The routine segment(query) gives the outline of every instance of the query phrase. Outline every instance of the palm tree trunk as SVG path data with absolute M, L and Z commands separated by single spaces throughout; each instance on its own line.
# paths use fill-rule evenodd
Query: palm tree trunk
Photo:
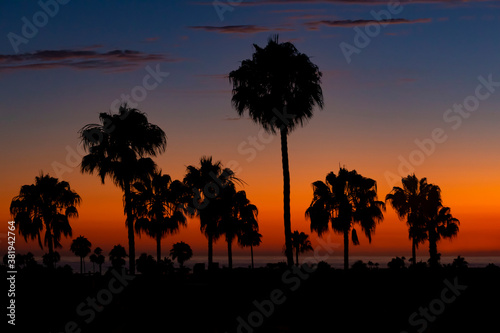
M 349 268 L 349 259 L 348 255 L 349 247 L 349 230 L 345 230 L 344 233 L 344 270 L 348 270 Z
M 157 257 L 157 262 L 159 265 L 161 258 L 161 235 L 159 231 L 158 232 L 156 241 L 157 249 L 156 247 Z
M 125 198 L 125 205 L 127 224 L 128 231 L 129 251 L 129 274 L 135 274 L 135 251 L 134 228 L 134 219 L 131 206 L 130 199 L 130 182 L 125 180 L 125 186 L 124 190 Z
M 53 237 L 51 232 L 51 228 L 49 223 L 44 224 L 46 228 L 46 232 L 45 236 L 47 240 L 49 257 L 50 257 L 49 264 L 49 268 L 54 268 L 53 243 Z
M 296 251 L 296 266 L 299 266 L 299 258 L 298 260 L 299 254 L 299 249 L 297 246 Z
M 254 258 L 253 251 L 253 247 L 254 246 L 250 245 L 251 251 L 251 266 L 253 270 L 254 268 Z
M 230 239 L 227 241 L 228 245 L 228 265 L 229 269 L 232 269 L 232 240 Z
M 415 266 L 416 262 L 416 239 L 414 236 L 412 239 L 412 257 L 413 263 Z
M 281 138 L 282 166 L 283 168 L 283 185 L 284 219 L 285 241 L 285 252 L 287 259 L 287 263 L 289 267 L 293 266 L 293 255 L 291 239 L 291 224 L 290 201 L 290 177 L 288 155 L 288 150 L 287 139 L 288 131 L 286 127 L 285 127 L 280 130 Z
M 212 269 L 213 263 L 213 237 L 210 233 L 208 236 L 208 269 Z
M 80 273 L 83 274 L 83 257 L 80 257 Z
M 429 260 L 429 264 L 431 268 L 434 268 L 438 266 L 438 257 L 436 235 L 434 230 L 430 229 L 429 232 L 428 238 L 429 242 L 429 253 L 430 257 Z

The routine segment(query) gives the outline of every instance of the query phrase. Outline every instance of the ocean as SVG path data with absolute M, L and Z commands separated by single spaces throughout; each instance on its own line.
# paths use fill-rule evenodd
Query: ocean
M 463 256 L 468 263 L 469 267 L 474 268 L 484 267 L 491 263 L 500 266 L 500 256 Z M 356 256 L 354 255 L 349 257 L 349 264 L 351 265 L 360 259 L 365 263 L 371 262 L 378 263 L 378 268 L 387 268 L 387 264 L 395 256 Z M 286 262 L 285 256 L 281 255 L 260 255 L 254 257 L 254 267 L 263 267 L 270 263 Z M 80 261 L 78 257 L 74 256 L 62 256 L 60 261 L 56 266 L 62 266 L 67 264 L 72 267 L 74 272 L 80 272 Z M 235 255 L 233 258 L 233 267 L 250 267 L 251 263 L 250 256 Z M 343 256 L 332 256 L 324 260 L 334 268 L 343 268 Z M 186 267 L 192 268 L 195 263 L 205 263 L 206 266 L 209 259 L 205 256 L 193 256 L 190 260 L 185 263 Z M 226 267 L 228 260 L 227 255 L 217 255 L 212 258 L 215 263 L 219 263 L 219 267 Z M 317 262 L 313 256 L 303 255 L 299 257 L 299 263 L 306 262 Z M 441 256 L 441 264 L 448 264 L 452 263 L 456 256 Z M 93 272 L 92 264 L 87 257 L 85 260 L 85 272 Z M 109 262 L 107 257 L 102 268 L 104 272 L 109 266 Z M 417 261 L 426 261 L 427 257 L 417 257 Z M 41 264 L 41 258 L 36 258 L 37 262 Z M 408 264 L 408 256 L 405 261 Z M 177 261 L 174 266 L 178 267 Z M 98 267 L 95 267 L 97 272 Z

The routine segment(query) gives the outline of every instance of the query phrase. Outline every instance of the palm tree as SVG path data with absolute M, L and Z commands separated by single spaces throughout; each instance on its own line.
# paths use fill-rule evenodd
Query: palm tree
M 187 187 L 181 182 L 177 180 L 172 181 L 171 176 L 162 174 L 161 170 L 148 176 L 142 181 L 133 184 L 131 196 L 131 203 L 136 220 L 135 229 L 138 234 L 144 232 L 149 236 L 156 239 L 157 249 L 157 262 L 159 263 L 161 259 L 161 239 L 168 234 L 174 234 L 178 231 L 180 226 L 186 226 L 185 208 L 185 204 L 189 195 Z
M 251 267 L 253 270 L 254 266 L 254 259 L 253 248 L 254 246 L 258 246 L 261 244 L 262 240 L 261 241 L 262 236 L 263 235 L 258 232 L 258 225 L 257 227 L 253 227 L 249 224 L 245 224 L 242 229 L 242 232 L 239 238 L 238 243 L 243 247 L 250 247 L 251 253 Z
M 245 224 L 257 224 L 256 217 L 258 211 L 256 206 L 250 203 L 245 191 L 240 191 L 236 192 L 234 185 L 232 184 L 225 187 L 220 194 L 220 212 L 221 216 L 219 224 L 222 234 L 224 234 L 228 245 L 228 268 L 232 270 L 232 242 L 236 237 L 240 238 Z
M 312 251 L 313 249 L 308 235 L 303 232 L 298 233 L 300 232 L 296 230 L 292 233 L 292 248 L 295 249 L 296 259 L 296 264 L 298 267 L 299 263 L 299 253 L 304 253 L 308 251 Z
M 416 264 L 416 250 L 419 244 L 424 242 L 427 238 L 427 233 L 425 228 L 424 205 L 428 199 L 429 193 L 439 191 L 439 188 L 434 185 L 428 183 L 426 178 L 419 179 L 413 174 L 402 178 L 402 187 L 393 187 L 391 193 L 387 194 L 385 200 L 390 202 L 396 213 L 401 220 L 405 219 L 409 229 L 409 238 L 412 242 L 412 264 Z
M 450 239 L 458 235 L 460 221 L 458 219 L 454 218 L 450 212 L 450 208 L 441 206 L 440 204 L 436 205 L 431 203 L 430 214 L 426 220 L 427 237 L 429 241 L 429 256 L 430 254 L 429 263 L 430 267 L 435 267 L 439 266 L 440 254 L 437 249 L 437 242 L 442 238 L 448 238 Z
M 113 268 L 117 270 L 121 270 L 121 268 L 125 265 L 125 261 L 126 260 L 122 259 L 128 256 L 124 247 L 119 244 L 115 245 L 109 253 L 109 259 Z
M 126 216 L 126 223 L 128 230 L 130 275 L 135 273 L 135 251 L 134 228 L 134 218 L 131 205 L 131 189 L 132 183 L 143 178 L 154 171 L 156 167 L 155 163 L 147 156 L 156 156 L 164 151 L 166 147 L 166 135 L 159 127 L 148 122 L 146 114 L 134 108 L 129 108 L 126 104 L 119 107 L 118 114 L 104 113 L 99 113 L 100 124 L 89 124 L 83 127 L 79 132 L 84 147 L 88 154 L 82 158 L 81 172 L 92 174 L 96 171 L 104 185 L 106 175 L 110 177 L 114 183 L 124 191 L 124 208 Z
M 306 211 L 306 217 L 310 219 L 311 223 L 311 231 L 316 231 L 320 237 L 327 229 L 330 221 L 333 231 L 344 234 L 344 268 L 346 271 L 349 267 L 348 259 L 349 237 L 352 228 L 352 241 L 354 245 L 358 245 L 359 241 L 356 230 L 352 227 L 355 223 L 359 224 L 371 244 L 371 236 L 375 229 L 377 223 L 383 221 L 383 210 L 385 210 L 385 204 L 377 199 L 377 193 L 376 182 L 372 179 L 363 177 L 354 170 L 350 171 L 344 168 L 340 168 L 337 176 L 331 171 L 326 177 L 326 182 L 319 181 L 313 182 L 313 199 L 309 207 Z
M 42 263 L 48 267 L 51 268 L 55 268 L 56 264 L 60 261 L 60 255 L 58 251 L 54 251 L 52 254 L 46 253 L 42 256 Z
M 220 161 L 213 162 L 211 157 L 203 157 L 200 160 L 200 166 L 196 167 L 191 165 L 187 167 L 187 172 L 183 181 L 192 191 L 193 206 L 188 205 L 187 210 L 191 216 L 197 215 L 200 220 L 200 230 L 204 233 L 208 240 L 208 267 L 211 268 L 213 264 L 213 244 L 220 236 L 219 220 L 220 220 L 218 205 L 216 200 L 221 190 L 225 187 L 240 181 L 231 169 L 223 167 Z
M 182 270 L 183 266 L 184 262 L 190 259 L 193 255 L 193 253 L 191 247 L 187 244 L 181 241 L 182 242 L 175 243 L 170 251 L 170 255 L 171 255 L 173 260 L 177 260 Z
M 69 223 L 69 218 L 74 217 L 78 217 L 78 212 L 76 206 L 80 204 L 81 200 L 80 196 L 70 188 L 69 183 L 57 179 L 41 173 L 35 180 L 35 184 L 22 186 L 19 195 L 13 198 L 10 207 L 10 212 L 14 218 L 15 223 L 20 235 L 24 237 L 25 241 L 37 239 L 41 249 L 43 249 L 41 233 L 45 230 L 43 240 L 43 244 L 47 246 L 50 257 L 53 258 L 54 249 L 61 248 L 60 240 L 62 236 L 67 237 L 72 235 L 72 229 Z M 53 267 L 53 264 L 48 266 Z
M 93 265 L 96 264 L 99 266 L 99 274 L 102 274 L 102 264 L 103 264 L 105 259 L 104 255 L 102 255 L 103 250 L 99 247 L 98 247 L 94 249 L 93 253 L 89 258 Z M 94 271 L 95 273 L 95 268 Z
M 313 110 L 314 106 L 323 107 L 323 96 L 320 84 L 322 74 L 316 65 L 311 62 L 308 56 L 298 51 L 291 42 L 279 43 L 277 35 L 273 39 L 269 39 L 267 46 L 262 48 L 254 44 L 255 51 L 251 59 L 242 61 L 240 67 L 229 74 L 229 79 L 233 86 L 232 95 L 232 105 L 241 117 L 247 110 L 251 119 L 262 126 L 265 130 L 273 134 L 279 131 L 281 138 L 282 165 L 283 169 L 284 219 L 285 243 L 288 266 L 293 266 L 293 256 L 291 240 L 290 193 L 290 179 L 287 136 L 299 125 L 301 126 L 313 116 Z
M 80 236 L 73 240 L 70 249 L 76 256 L 80 257 L 80 272 L 82 275 L 83 271 L 83 265 L 84 259 L 91 251 L 91 242 L 86 238 L 80 235 Z

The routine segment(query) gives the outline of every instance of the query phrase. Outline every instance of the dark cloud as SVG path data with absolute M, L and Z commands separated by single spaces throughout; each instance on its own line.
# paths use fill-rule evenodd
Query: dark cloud
M 191 26 L 188 28 L 195 30 L 202 30 L 212 32 L 231 34 L 233 33 L 244 34 L 251 34 L 263 32 L 282 31 L 293 31 L 292 29 L 278 28 L 272 28 L 260 26 L 252 25 L 233 25 L 229 26 Z
M 93 69 L 111 71 L 125 71 L 134 70 L 142 64 L 149 62 L 168 62 L 181 61 L 181 59 L 174 59 L 162 54 L 149 54 L 131 50 L 114 50 L 106 52 L 99 52 L 86 49 L 78 50 L 43 50 L 32 53 L 28 53 L 11 55 L 4 55 L 0 54 L 0 71 L 27 70 L 61 68 L 70 68 L 80 70 Z
M 330 27 L 352 27 L 365 25 L 370 24 L 381 24 L 385 25 L 392 24 L 404 24 L 423 23 L 427 23 L 432 22 L 430 18 L 410 20 L 399 18 L 394 19 L 376 20 L 362 20 L 364 19 L 356 20 L 330 20 L 310 21 L 303 24 L 313 31 L 322 25 Z

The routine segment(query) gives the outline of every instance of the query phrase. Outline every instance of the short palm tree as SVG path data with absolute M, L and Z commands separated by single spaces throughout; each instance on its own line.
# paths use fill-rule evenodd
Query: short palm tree
M 179 264 L 181 269 L 184 267 L 184 262 L 190 259 L 193 255 L 193 253 L 191 247 L 187 244 L 181 241 L 182 242 L 175 243 L 170 251 L 170 255 L 171 255 L 173 260 L 177 260 Z
M 43 174 L 35 178 L 35 184 L 22 186 L 19 195 L 13 198 L 10 207 L 10 212 L 13 216 L 20 235 L 24 237 L 25 241 L 37 239 L 41 249 L 43 249 L 41 233 L 45 230 L 43 238 L 43 243 L 48 249 L 49 256 L 53 259 L 54 249 L 63 247 L 60 242 L 62 236 L 67 237 L 72 235 L 72 229 L 69 223 L 69 219 L 73 217 L 78 217 L 78 212 L 76 206 L 80 204 L 81 200 L 80 196 L 70 188 L 69 183 L 57 179 Z
M 236 192 L 234 185 L 227 185 L 222 191 L 219 197 L 220 214 L 220 223 L 219 221 L 220 232 L 225 235 L 226 240 L 228 247 L 228 268 L 232 270 L 232 243 L 235 238 L 240 238 L 246 223 L 247 224 L 256 223 L 256 216 L 258 212 L 257 207 L 250 202 L 246 195 L 246 191 L 240 191 Z
M 113 268 L 120 271 L 125 264 L 125 262 L 124 258 L 128 256 L 124 247 L 119 244 L 115 245 L 109 253 L 109 259 Z
M 396 213 L 401 220 L 405 219 L 408 226 L 409 234 L 409 238 L 412 242 L 412 264 L 416 264 L 416 250 L 420 244 L 424 242 L 427 238 L 427 231 L 425 227 L 426 221 L 424 214 L 424 205 L 427 201 L 430 193 L 439 191 L 439 188 L 434 185 L 428 183 L 426 178 L 419 179 L 413 174 L 402 178 L 402 187 L 393 187 L 391 193 L 387 194 L 385 200 L 390 202 Z
M 82 236 L 80 236 L 75 239 L 72 242 L 70 249 L 76 256 L 80 257 L 80 272 L 82 275 L 84 270 L 83 267 L 84 263 L 84 259 L 91 251 L 91 242 L 86 238 Z
M 330 222 L 333 230 L 344 235 L 344 268 L 346 271 L 349 267 L 348 253 L 349 245 L 349 238 L 352 229 L 352 241 L 354 245 L 358 245 L 359 241 L 356 230 L 353 227 L 355 223 L 359 224 L 370 242 L 377 223 L 383 221 L 383 210 L 385 210 L 385 204 L 377 199 L 377 192 L 376 181 L 362 176 L 355 171 L 349 171 L 344 168 L 340 168 L 338 174 L 331 172 L 326 176 L 326 182 L 319 181 L 313 182 L 313 199 L 309 207 L 306 211 L 306 217 L 310 219 L 311 223 L 311 231 L 316 231 L 320 237 L 327 230 Z
M 254 269 L 254 258 L 253 247 L 261 245 L 262 239 L 262 234 L 260 234 L 258 230 L 258 226 L 254 227 L 248 224 L 244 224 L 243 228 L 238 241 L 238 244 L 243 247 L 250 247 L 251 255 L 251 268 Z
M 172 181 L 170 175 L 162 174 L 161 170 L 150 175 L 141 181 L 133 184 L 131 196 L 131 203 L 136 220 L 135 229 L 137 233 L 143 232 L 156 240 L 157 248 L 157 262 L 159 263 L 161 259 L 161 239 L 168 234 L 174 234 L 178 231 L 180 226 L 186 226 L 185 204 L 189 195 L 187 187 L 181 182 L 177 180 Z
M 187 205 L 187 210 L 190 215 L 199 217 L 200 221 L 200 230 L 204 233 L 208 240 L 208 267 L 211 268 L 213 264 L 213 243 L 217 241 L 220 236 L 220 230 L 219 226 L 220 216 L 217 202 L 217 198 L 221 190 L 225 187 L 240 181 L 231 169 L 223 167 L 220 161 L 213 162 L 212 157 L 204 157 L 200 158 L 200 166 L 198 167 L 191 165 L 187 167 L 187 172 L 183 181 L 190 188 L 192 197 L 192 205 Z
M 426 224 L 427 236 L 429 243 L 429 263 L 430 267 L 435 267 L 439 266 L 440 255 L 437 249 L 437 243 L 443 238 L 447 238 L 451 239 L 458 235 L 460 221 L 453 217 L 449 207 L 443 207 L 440 202 L 441 200 L 437 201 L 429 200 L 430 210 L 426 212 L 429 216 L 426 216 Z
M 322 74 L 316 65 L 312 63 L 307 55 L 299 52 L 291 42 L 280 43 L 277 36 L 268 41 L 267 47 L 262 48 L 254 44 L 255 51 L 251 59 L 243 60 L 239 68 L 229 73 L 229 78 L 232 83 L 232 105 L 241 117 L 247 110 L 251 119 L 262 126 L 265 130 L 273 134 L 279 131 L 281 138 L 281 146 L 283 175 L 285 251 L 289 267 L 293 265 L 293 256 L 291 240 L 290 191 L 290 178 L 287 137 L 296 127 L 304 125 L 313 115 L 314 106 L 323 107 L 323 97 L 320 83 Z
M 299 253 L 303 253 L 314 250 L 312 249 L 311 243 L 309 239 L 309 235 L 305 234 L 304 232 L 300 232 L 300 234 L 297 230 L 292 233 L 292 247 L 295 251 L 296 257 L 296 264 L 298 267 L 299 263 Z
M 96 247 L 93 252 L 93 254 L 91 254 L 89 258 L 93 265 L 95 264 L 99 266 L 99 274 L 102 274 L 102 264 L 103 264 L 105 259 L 104 255 L 102 255 L 103 250 L 99 247 Z M 95 268 L 94 271 L 95 273 Z
M 99 114 L 100 124 L 89 124 L 83 127 L 79 133 L 83 146 L 88 153 L 83 158 L 81 164 L 81 172 L 90 174 L 97 173 L 103 184 L 107 175 L 114 183 L 124 191 L 124 208 L 126 216 L 126 225 L 128 229 L 130 275 L 135 273 L 135 258 L 134 219 L 131 203 L 131 187 L 134 182 L 143 178 L 154 171 L 156 167 L 155 163 L 147 156 L 156 156 L 164 151 L 166 147 L 166 135 L 159 127 L 148 122 L 146 114 L 134 108 L 129 108 L 126 104 L 119 107 L 118 114 L 104 113 Z

